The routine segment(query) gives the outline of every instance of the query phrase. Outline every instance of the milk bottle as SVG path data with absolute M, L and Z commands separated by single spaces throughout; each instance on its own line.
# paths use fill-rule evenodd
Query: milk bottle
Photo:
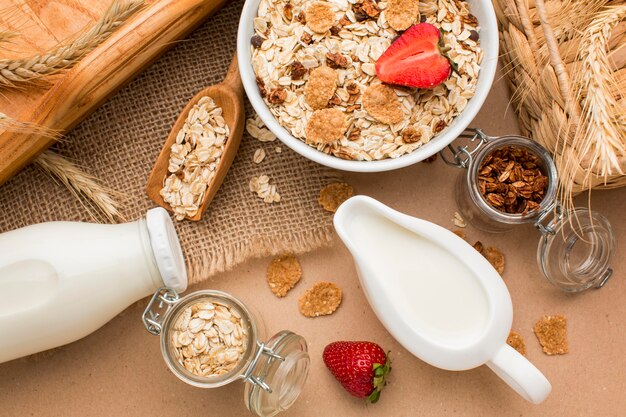
M 181 247 L 170 217 L 163 208 L 148 210 L 146 218 L 131 223 L 110 225 L 70 222 L 52 222 L 38 224 L 0 234 L 0 357 L 0 363 L 72 342 L 96 330 L 132 303 L 154 292 L 164 285 L 183 292 L 187 285 L 187 276 Z

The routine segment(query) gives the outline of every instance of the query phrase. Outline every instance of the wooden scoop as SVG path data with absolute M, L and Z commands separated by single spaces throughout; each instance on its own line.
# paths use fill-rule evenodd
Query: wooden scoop
M 216 173 L 206 191 L 197 213 L 192 217 L 186 218 L 195 221 L 200 220 L 203 213 L 211 202 L 222 183 L 231 165 L 239 147 L 243 133 L 245 115 L 243 97 L 243 87 L 239 73 L 236 53 L 223 82 L 219 84 L 205 88 L 192 98 L 181 113 L 173 127 L 159 155 L 148 180 L 146 189 L 148 197 L 156 203 L 170 211 L 173 211 L 169 204 L 165 202 L 160 194 L 164 180 L 170 174 L 168 170 L 170 154 L 170 149 L 175 140 L 178 133 L 183 126 L 190 110 L 203 96 L 209 96 L 215 101 L 216 105 L 222 108 L 225 121 L 229 128 L 230 134 L 226 141 L 223 154 L 216 168 Z

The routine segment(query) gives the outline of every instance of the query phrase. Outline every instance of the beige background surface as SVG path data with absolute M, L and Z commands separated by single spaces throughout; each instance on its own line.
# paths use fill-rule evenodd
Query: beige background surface
M 289 328 L 308 338 L 312 360 L 310 378 L 300 399 L 284 416 L 569 416 L 589 416 L 618 417 L 626 415 L 626 285 L 624 273 L 626 222 L 623 217 L 626 189 L 593 193 L 593 207 L 604 213 L 612 223 L 617 239 L 617 252 L 613 262 L 615 273 L 605 288 L 578 295 L 567 295 L 550 286 L 541 275 L 534 260 L 539 234 L 529 225 L 503 235 L 489 235 L 467 228 L 469 237 L 500 248 L 508 258 L 504 275 L 514 303 L 514 329 L 523 335 L 527 344 L 527 357 L 541 369 L 553 384 L 553 392 L 546 402 L 536 407 L 526 403 L 485 367 L 465 372 L 448 372 L 428 366 L 400 347 L 378 322 L 361 291 L 349 253 L 338 240 L 332 247 L 301 256 L 304 278 L 287 297 L 279 300 L 272 295 L 263 279 L 268 258 L 250 262 L 190 289 L 213 288 L 229 292 L 259 309 L 270 333 Z M 169 416 L 234 416 L 247 415 L 243 400 L 243 383 L 237 382 L 221 389 L 205 390 L 185 385 L 169 372 L 161 357 L 158 339 L 144 331 L 140 318 L 145 301 L 132 307 L 89 337 L 48 354 L 0 365 L 0 416 L 133 416 L 146 415 Z M 347 175 L 359 193 L 372 196 L 397 209 L 449 227 L 455 208 L 452 192 L 453 181 L 458 171 L 448 167 L 439 159 L 433 164 L 420 164 L 391 173 Z M 390 350 L 394 361 L 391 380 L 377 405 L 369 406 L 345 393 L 322 364 L 321 353 L 327 342 L 342 340 L 368 339 Z M 334 280 L 344 289 L 345 299 L 340 309 L 332 316 L 308 320 L 297 312 L 297 298 L 317 280 Z M 550 358 L 543 354 L 531 330 L 533 324 L 542 314 L 565 314 L 568 318 L 570 354 Z M 508 95 L 504 82 L 499 80 L 474 124 L 492 135 L 517 132 L 511 108 L 506 114 Z

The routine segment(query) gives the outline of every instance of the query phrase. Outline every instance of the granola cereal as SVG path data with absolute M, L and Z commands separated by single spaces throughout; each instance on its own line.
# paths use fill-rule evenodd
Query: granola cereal
M 496 248 L 492 247 L 485 247 L 480 253 L 487 259 L 500 275 L 502 275 L 504 271 L 505 265 L 505 259 L 504 255 L 501 251 Z
M 465 232 L 464 231 L 459 229 L 460 230 L 453 230 L 453 233 L 464 240 L 467 240 L 467 236 Z
M 421 137 L 421 134 L 416 129 L 412 127 L 407 127 L 402 133 L 402 138 L 403 142 L 408 144 L 413 143 L 415 143 L 419 141 Z
M 473 246 L 475 250 L 479 252 L 483 257 L 485 257 L 501 276 L 503 274 L 505 266 L 505 258 L 503 253 L 498 249 L 494 247 L 484 247 L 481 241 L 476 241 Z
M 264 39 L 260 47 L 250 46 L 253 68 L 261 83 L 270 111 L 276 119 L 291 135 L 324 153 L 346 159 L 366 161 L 400 157 L 415 150 L 446 129 L 474 95 L 483 53 L 478 39 L 473 33 L 480 33 L 478 22 L 469 12 L 468 3 L 455 0 L 428 0 L 420 2 L 409 0 L 388 1 L 356 0 L 326 2 L 315 0 L 260 0 L 257 17 L 254 23 L 255 35 Z M 370 114 L 364 104 L 367 89 L 381 83 L 376 76 L 375 63 L 400 33 L 390 25 L 389 16 L 394 16 L 394 7 L 401 11 L 397 20 L 406 19 L 431 23 L 443 31 L 442 39 L 450 57 L 458 66 L 460 72 L 454 73 L 442 84 L 432 89 L 413 89 L 392 86 L 388 87 L 395 95 L 402 114 L 394 110 L 390 125 Z M 307 129 L 314 112 L 328 107 L 340 111 L 345 115 L 345 130 L 338 132 L 335 140 L 320 140 L 319 135 L 313 139 L 307 134 L 320 133 L 318 129 Z M 304 92 L 316 68 L 335 66 L 336 76 L 334 94 L 325 94 L 322 103 L 311 105 Z M 284 102 L 277 104 L 269 103 L 268 93 L 279 87 L 285 88 L 287 94 Z M 414 128 L 410 135 L 402 135 L 410 127 Z M 284 10 L 286 4 L 290 4 L 289 13 Z
M 266 278 L 271 291 L 278 297 L 284 297 L 296 284 L 301 279 L 302 273 L 300 264 L 297 258 L 292 255 L 284 255 L 275 258 L 271 261 L 267 269 Z
M 337 72 L 333 69 L 326 66 L 322 66 L 312 70 L 308 82 L 305 87 L 304 94 L 307 102 L 312 109 L 323 109 L 327 107 L 329 101 L 333 96 L 337 88 Z
M 539 163 L 539 157 L 522 147 L 506 146 L 495 150 L 484 159 L 479 168 L 478 184 L 481 195 L 492 207 L 508 213 L 525 214 L 538 208 L 545 195 L 548 185 L 548 177 L 543 173 Z
M 565 354 L 569 352 L 566 329 L 567 320 L 565 316 L 561 315 L 556 315 L 552 316 L 544 316 L 534 325 L 533 330 L 538 340 L 542 347 L 544 353 L 548 355 Z
M 335 284 L 331 282 L 322 281 L 315 284 L 302 295 L 299 300 L 299 309 L 302 314 L 307 317 L 317 317 L 323 315 L 330 315 L 338 308 L 342 300 L 342 290 Z
M 316 33 L 320 33 L 322 34 L 328 31 L 335 23 L 335 15 L 331 3 L 323 1 L 317 1 L 306 8 L 305 13 L 306 24 L 309 29 Z
M 177 220 L 195 216 L 198 212 L 208 188 L 214 177 L 229 136 L 229 128 L 222 116 L 222 108 L 217 105 L 211 97 L 205 96 L 196 103 L 189 112 L 182 128 L 176 136 L 175 143 L 171 145 L 168 173 L 164 179 L 163 188 L 159 191 L 164 201 L 170 205 Z
M 312 115 L 306 128 L 307 138 L 313 143 L 330 143 L 338 141 L 344 134 L 346 130 L 345 114 L 341 111 L 333 108 L 334 109 L 328 109 L 316 110 Z
M 206 300 L 198 302 L 188 307 L 180 313 L 175 322 L 170 337 L 175 358 L 182 367 L 195 375 L 209 378 L 226 374 L 232 371 L 242 360 L 248 344 L 248 330 L 240 314 L 235 308 L 219 302 Z
M 515 332 L 511 331 L 506 341 L 508 345 L 512 347 L 516 350 L 522 355 L 526 355 L 526 348 L 524 340 L 521 335 Z
M 403 119 L 404 115 L 399 99 L 392 88 L 383 84 L 378 84 L 369 87 L 364 93 L 362 101 L 363 107 L 366 112 L 375 119 L 380 122 L 388 125 L 398 123 Z
M 413 0 L 387 0 L 387 8 L 385 12 L 385 17 L 391 27 L 397 31 L 404 31 L 414 24 L 419 22 L 420 13 L 419 10 L 419 1 Z
M 335 212 L 342 203 L 354 195 L 354 190 L 351 185 L 344 183 L 332 183 L 327 185 L 320 191 L 319 202 L 323 209 L 330 212 Z

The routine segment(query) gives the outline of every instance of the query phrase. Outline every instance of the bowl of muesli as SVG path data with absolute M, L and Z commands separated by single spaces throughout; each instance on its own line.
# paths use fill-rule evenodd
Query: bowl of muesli
M 496 17 L 490 0 L 431 0 L 419 2 L 415 0 L 247 0 L 243 8 L 238 32 L 237 51 L 241 76 L 248 97 L 257 114 L 247 122 L 248 132 L 262 140 L 280 139 L 287 146 L 309 159 L 327 166 L 347 171 L 374 172 L 396 169 L 416 163 L 434 155 L 450 143 L 469 125 L 484 103 L 494 79 L 498 54 L 498 38 Z

